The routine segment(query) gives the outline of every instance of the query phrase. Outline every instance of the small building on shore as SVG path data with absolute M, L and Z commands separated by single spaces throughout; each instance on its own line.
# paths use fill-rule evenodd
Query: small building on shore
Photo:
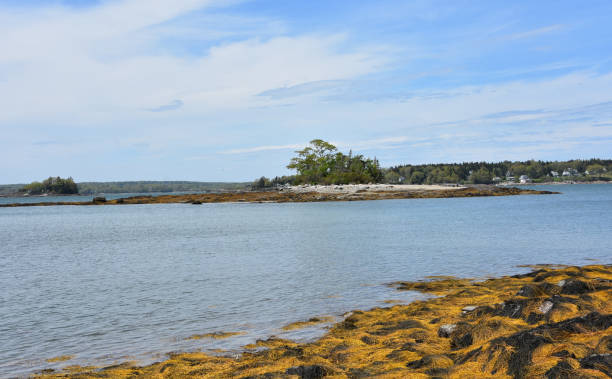
M 578 171 L 575 169 L 571 168 L 567 168 L 567 169 L 563 171 L 562 176 L 578 176 L 580 175 Z

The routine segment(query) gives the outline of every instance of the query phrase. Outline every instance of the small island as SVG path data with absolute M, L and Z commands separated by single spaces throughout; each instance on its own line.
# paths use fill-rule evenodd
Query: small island
M 79 193 L 78 187 L 71 176 L 65 179 L 58 176 L 56 177 L 50 177 L 40 182 L 36 181 L 24 186 L 18 190 L 18 193 L 26 196 L 35 195 L 73 195 Z
M 450 169 L 454 174 L 455 182 L 445 182 L 443 176 L 435 180 L 419 171 L 414 171 L 407 181 L 396 172 L 397 168 L 382 169 L 376 157 L 368 158 L 350 151 L 347 155 L 338 151 L 336 146 L 320 139 L 311 140 L 310 146 L 298 151 L 286 167 L 296 171 L 297 175 L 276 177 L 272 180 L 262 177 L 254 181 L 251 186 L 235 186 L 229 190 L 219 190 L 212 192 L 180 194 L 144 195 L 107 200 L 104 196 L 96 196 L 90 201 L 39 202 L 0 204 L 0 207 L 74 205 L 110 205 L 133 204 L 187 203 L 194 204 L 230 202 L 263 203 L 345 201 L 398 199 L 471 197 L 550 194 L 558 192 L 535 190 L 495 185 L 470 172 L 464 181 L 456 173 L 469 167 Z M 48 179 L 41 183 L 36 182 L 22 188 L 29 194 L 51 193 L 62 194 L 79 192 L 72 178 L 64 179 L 58 177 Z

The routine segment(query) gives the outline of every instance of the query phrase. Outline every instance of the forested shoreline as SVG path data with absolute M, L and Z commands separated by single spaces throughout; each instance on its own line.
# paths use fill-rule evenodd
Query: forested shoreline
M 85 195 L 119 193 L 159 193 L 182 192 L 214 192 L 225 191 L 246 190 L 250 189 L 250 183 L 240 182 L 205 182 L 183 181 L 146 181 L 104 182 L 83 182 L 75 183 L 77 189 L 75 192 L 62 190 L 58 191 L 49 186 L 45 186 L 42 182 L 35 182 L 27 185 L 23 184 L 14 184 L 0 185 L 0 195 L 5 196 L 15 195 L 19 196 L 30 195 L 61 195 L 74 194 Z M 58 178 L 51 178 L 55 180 Z
M 267 188 L 281 185 L 314 184 L 380 183 L 399 184 L 498 184 L 560 182 L 571 181 L 575 182 L 612 181 L 612 160 L 598 159 L 559 161 L 539 161 L 534 160 L 524 161 L 441 163 L 414 165 L 410 164 L 381 168 L 376 158 L 367 158 L 360 154 L 354 155 L 351 151 L 346 155 L 338 151 L 334 145 L 319 139 L 311 141 L 309 147 L 296 151 L 296 155 L 286 167 L 297 171 L 296 175 L 276 177 L 271 179 L 262 177 L 253 182 L 253 188 Z
M 286 167 L 296 171 L 296 175 L 278 176 L 271 179 L 263 176 L 250 183 L 246 182 L 147 181 L 87 182 L 75 183 L 72 178 L 49 177 L 41 182 L 35 182 L 25 185 L 12 184 L 0 185 L 0 196 L 59 195 L 77 194 L 86 195 L 109 193 L 159 193 L 182 192 L 218 192 L 268 189 L 286 185 L 315 184 L 350 184 L 377 183 L 400 184 L 514 184 L 568 182 L 612 182 L 612 159 L 596 159 L 560 161 L 542 161 L 538 160 L 520 161 L 445 163 L 422 164 L 418 165 L 408 164 L 382 168 L 377 158 L 370 158 L 350 151 L 346 154 L 339 151 L 336 146 L 320 139 L 314 139 L 307 147 L 297 152 Z

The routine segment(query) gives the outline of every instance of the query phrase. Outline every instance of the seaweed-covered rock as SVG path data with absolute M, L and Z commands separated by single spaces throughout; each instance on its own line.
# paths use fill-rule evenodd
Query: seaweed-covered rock
M 467 323 L 458 323 L 455 328 L 452 332 L 450 336 L 451 342 L 451 349 L 459 349 L 464 348 L 470 346 L 473 342 L 472 326 Z
M 587 293 L 595 290 L 594 286 L 590 283 L 581 280 L 575 279 L 568 279 L 562 283 L 561 293 L 564 294 L 574 295 Z
M 513 318 L 519 318 L 522 316 L 522 312 L 527 303 L 527 300 L 521 299 L 513 299 L 503 302 L 497 311 L 497 315 Z
M 319 379 L 329 375 L 333 374 L 333 370 L 327 367 L 319 365 L 312 365 L 308 366 L 300 366 L 294 367 L 287 369 L 286 374 L 291 375 L 298 375 L 302 379 Z
M 589 369 L 593 369 L 601 371 L 607 375 L 612 377 L 612 354 L 594 354 L 580 360 L 581 367 Z
M 579 375 L 573 367 L 566 361 L 562 361 L 547 371 L 545 375 L 547 379 L 576 379 Z
M 603 354 L 608 353 L 612 353 L 612 335 L 608 335 L 600 339 L 595 349 L 595 352 L 598 353 Z
M 452 367 L 454 363 L 452 359 L 445 355 L 427 355 L 422 358 L 418 360 L 407 363 L 407 367 L 414 369 L 427 368 L 447 368 Z

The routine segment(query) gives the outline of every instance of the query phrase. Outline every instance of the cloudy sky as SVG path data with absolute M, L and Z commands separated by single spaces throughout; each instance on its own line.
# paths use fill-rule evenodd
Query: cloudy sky
M 554 160 L 612 156 L 612 1 L 470 1 L 311 0 L 307 1 L 125 0 L 0 0 L 0 183 L 32 182 L 51 175 L 72 176 L 78 181 L 101 180 L 174 180 L 239 181 L 290 173 L 285 166 L 295 150 L 316 137 L 333 142 L 340 148 L 378 157 L 382 164 L 539 159 Z

